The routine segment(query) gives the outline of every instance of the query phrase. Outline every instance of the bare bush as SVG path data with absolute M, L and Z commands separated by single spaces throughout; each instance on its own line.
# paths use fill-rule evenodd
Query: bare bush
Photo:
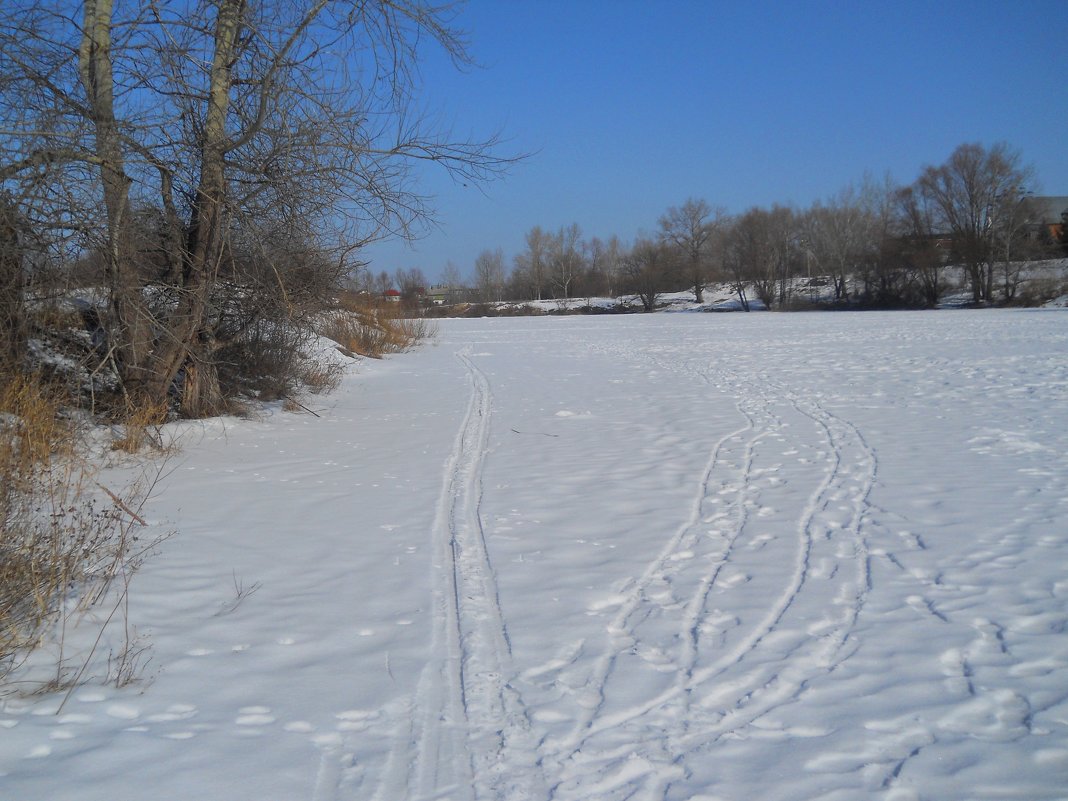
M 352 293 L 343 293 L 339 299 L 336 307 L 322 315 L 316 328 L 319 334 L 332 340 L 348 352 L 372 358 L 380 358 L 385 354 L 402 352 L 425 340 L 432 338 L 436 332 L 432 324 L 422 317 L 410 317 L 397 304 L 377 302 L 369 296 Z
M 75 432 L 63 421 L 63 397 L 36 377 L 7 371 L 0 375 L 0 692 L 33 691 L 71 686 L 83 677 L 105 627 L 123 610 L 129 579 L 156 542 L 142 543 L 139 532 L 144 523 L 137 509 L 148 488 L 132 486 L 119 495 L 98 483 L 93 469 L 77 457 Z M 72 655 L 65 652 L 65 634 L 88 612 L 109 600 L 113 602 L 92 648 Z M 130 681 L 136 673 L 138 647 L 125 626 L 122 644 L 109 657 L 116 680 Z M 48 674 L 16 675 L 30 655 L 48 640 L 53 647 Z M 107 592 L 117 580 L 121 584 L 118 601 Z

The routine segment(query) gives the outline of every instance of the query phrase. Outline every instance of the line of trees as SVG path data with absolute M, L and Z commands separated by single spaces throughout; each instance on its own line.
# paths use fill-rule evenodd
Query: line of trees
M 419 0 L 193 0 L 175 5 L 142 0 L 4 0 L 0 12 L 0 320 L 6 342 L 19 343 L 26 325 L 21 298 L 48 273 L 79 277 L 103 295 L 104 358 L 134 405 L 173 402 L 187 415 L 213 414 L 225 404 L 225 378 L 248 362 L 249 347 L 293 350 L 292 343 L 276 340 L 321 308 L 358 261 L 360 246 L 382 237 L 405 236 L 431 212 L 411 180 L 415 162 L 434 161 L 463 181 L 492 179 L 511 164 L 495 139 L 456 138 L 420 112 L 415 100 L 417 65 L 424 47 L 437 46 L 459 67 L 471 63 L 461 35 L 450 26 L 450 10 Z
M 743 310 L 755 299 L 768 308 L 784 308 L 793 303 L 797 277 L 806 277 L 825 286 L 834 302 L 883 306 L 931 306 L 949 289 L 948 264 L 961 268 L 975 304 L 1012 301 L 1019 285 L 1021 260 L 1068 253 L 1065 241 L 1053 242 L 1048 229 L 1038 226 L 1030 200 L 1033 174 L 1006 144 L 959 146 L 942 165 L 925 168 L 915 182 L 904 187 L 867 179 L 803 210 L 779 205 L 753 208 L 734 216 L 702 199 L 691 198 L 663 213 L 652 234 L 642 235 L 627 247 L 616 237 L 583 239 L 577 223 L 550 231 L 536 225 L 526 233 L 524 250 L 515 256 L 510 274 L 506 275 L 501 250 L 487 250 L 477 258 L 472 294 L 483 301 L 633 295 L 650 311 L 661 294 L 689 289 L 701 303 L 706 283 L 716 280 L 730 283 Z M 459 285 L 454 265 L 448 279 Z

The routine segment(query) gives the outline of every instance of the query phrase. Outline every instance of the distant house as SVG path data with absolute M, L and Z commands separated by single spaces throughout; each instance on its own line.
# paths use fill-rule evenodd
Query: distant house
M 401 291 L 392 288 L 385 291 L 383 294 L 384 300 L 391 302 L 400 302 L 402 297 Z
M 1052 242 L 1063 241 L 1065 226 L 1068 222 L 1068 196 L 1033 196 L 1025 199 L 1024 204 L 1029 224 L 1032 228 L 1034 237 L 1044 239 L 1047 235 Z
M 440 284 L 436 285 L 432 285 L 426 293 L 426 298 L 434 305 L 444 305 L 447 303 L 453 302 L 453 298 L 455 291 L 452 287 L 446 284 Z

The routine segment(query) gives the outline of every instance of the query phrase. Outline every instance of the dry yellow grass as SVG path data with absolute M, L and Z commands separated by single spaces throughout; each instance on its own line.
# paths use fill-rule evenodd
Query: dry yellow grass
M 160 431 L 168 416 L 168 403 L 156 403 L 128 404 L 121 427 L 122 433 L 112 444 L 113 449 L 136 454 L 148 445 L 157 450 L 163 450 L 163 443 Z
M 423 318 L 411 316 L 401 304 L 377 302 L 367 297 L 348 293 L 340 297 L 337 308 L 324 314 L 318 328 L 318 333 L 331 339 L 347 351 L 371 358 L 379 358 L 390 353 L 402 352 L 435 334 L 433 327 Z
M 145 551 L 135 544 L 134 528 L 142 523 L 134 498 L 144 497 L 145 489 L 135 487 L 120 495 L 100 486 L 91 468 L 79 457 L 77 432 L 63 420 L 64 398 L 37 377 L 8 368 L 0 370 L 0 695 L 9 690 L 4 681 L 58 621 L 78 615 L 104 598 L 105 591 L 116 578 L 127 581 Z M 47 686 L 56 688 L 72 681 L 61 657 Z M 116 671 L 130 666 L 124 648 L 118 657 Z

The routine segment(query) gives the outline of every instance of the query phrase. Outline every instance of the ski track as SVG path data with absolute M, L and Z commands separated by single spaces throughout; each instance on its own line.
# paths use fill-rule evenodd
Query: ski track
M 797 699 L 814 676 L 831 671 L 848 655 L 847 642 L 870 587 L 870 558 L 863 528 L 877 469 L 876 457 L 857 428 L 813 399 L 798 397 L 764 376 L 739 380 L 738 375 L 697 373 L 708 386 L 749 387 L 736 406 L 746 424 L 719 439 L 711 449 L 688 516 L 641 575 L 627 590 L 624 603 L 607 627 L 606 648 L 596 663 L 586 689 L 597 701 L 579 715 L 569 736 L 561 742 L 543 742 L 544 761 L 555 765 L 558 776 L 549 796 L 554 799 L 666 799 L 673 784 L 688 777 L 687 759 L 703 754 L 725 735 L 734 734 L 781 705 Z M 761 497 L 774 494 L 757 486 L 761 444 L 785 430 L 786 416 L 811 423 L 828 452 L 821 479 L 796 518 L 793 569 L 763 613 L 732 646 L 722 649 L 709 601 L 713 592 L 730 585 L 720 580 L 740 547 L 764 544 L 750 531 L 751 513 Z M 624 660 L 631 676 L 642 651 L 660 656 L 673 644 L 671 686 L 621 710 L 608 710 L 614 680 Z M 811 624 L 786 654 L 773 650 L 768 659 L 756 658 L 804 594 L 812 597 L 808 608 L 842 608 L 842 614 Z M 653 618 L 662 618 L 674 629 L 674 638 L 664 647 L 644 641 L 641 629 Z M 831 507 L 848 509 L 848 519 L 833 528 L 818 521 Z M 811 568 L 815 557 L 835 566 L 822 570 L 828 580 L 815 587 Z M 692 588 L 683 603 L 662 590 L 674 588 Z M 627 743 L 643 742 L 640 759 Z M 678 364 L 664 361 L 657 366 L 674 371 Z
M 419 800 L 445 798 L 469 801 L 539 799 L 547 795 L 536 757 L 537 749 L 523 702 L 512 682 L 511 650 L 497 589 L 496 575 L 489 558 L 480 511 L 483 463 L 488 441 L 493 396 L 487 377 L 474 365 L 466 348 L 456 354 L 466 371 L 472 389 L 469 405 L 444 470 L 442 490 L 432 533 L 435 547 L 431 651 L 410 706 L 395 715 L 394 745 L 373 798 L 379 801 Z

